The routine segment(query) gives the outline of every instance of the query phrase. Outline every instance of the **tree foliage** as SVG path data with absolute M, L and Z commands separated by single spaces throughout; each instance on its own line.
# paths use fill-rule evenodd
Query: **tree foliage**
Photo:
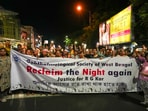
M 141 42 L 143 42 L 148 41 L 147 37 L 148 35 L 147 29 L 148 27 L 148 19 L 147 21 L 148 15 L 148 1 L 146 0 L 130 0 L 133 6 L 133 12 L 135 17 L 134 30 L 135 40 L 140 43 Z

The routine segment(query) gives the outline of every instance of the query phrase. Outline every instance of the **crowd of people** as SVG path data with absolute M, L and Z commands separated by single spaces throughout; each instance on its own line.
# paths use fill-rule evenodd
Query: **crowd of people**
M 56 48 L 55 44 L 50 44 L 49 46 L 47 45 L 34 48 L 27 48 L 22 46 L 24 45 L 20 44 L 17 44 L 17 47 L 11 47 L 10 45 L 6 47 L 0 47 L 0 100 L 1 102 L 5 102 L 6 100 L 5 96 L 9 93 L 10 83 L 10 70 L 11 66 L 10 57 L 10 48 L 11 48 L 23 54 L 24 54 L 36 57 L 52 57 L 71 58 L 75 59 L 78 58 L 82 58 L 86 59 L 91 58 L 95 58 L 102 59 L 106 57 L 123 56 L 127 56 L 135 58 L 139 67 L 139 76 L 138 81 L 139 79 L 140 86 L 143 92 L 144 96 L 144 101 L 140 103 L 143 104 L 148 104 L 148 51 L 147 47 L 143 45 L 142 48 L 142 50 L 136 50 L 136 47 L 132 52 L 127 48 L 128 49 L 120 48 L 119 49 L 103 48 L 105 47 L 99 48 L 87 49 L 82 46 L 79 46 L 71 45 L 67 47 L 62 48 L 61 46 L 57 46 Z

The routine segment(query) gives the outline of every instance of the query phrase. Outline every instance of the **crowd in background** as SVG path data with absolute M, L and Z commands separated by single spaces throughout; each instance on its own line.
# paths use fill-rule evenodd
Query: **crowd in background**
M 42 46 L 31 48 L 32 47 L 27 47 L 20 43 L 19 43 L 15 46 L 11 45 L 10 41 L 5 41 L 5 42 L 3 45 L 0 41 L 0 48 L 5 48 L 8 54 L 10 55 L 10 52 L 11 48 L 21 53 L 37 57 L 54 57 L 71 58 L 97 58 L 101 59 L 107 57 L 113 57 L 118 55 L 123 56 L 138 57 L 140 58 L 143 57 L 148 50 L 146 46 L 144 45 L 141 46 L 140 50 L 137 50 L 139 49 L 135 47 L 134 50 L 132 50 L 128 47 L 124 48 L 124 47 L 117 48 L 107 47 L 98 47 L 100 46 L 93 48 L 87 48 L 82 45 L 70 44 L 72 45 L 61 47 L 63 46 L 57 45 L 57 47 L 54 43 L 54 42 L 47 45 L 47 44 Z

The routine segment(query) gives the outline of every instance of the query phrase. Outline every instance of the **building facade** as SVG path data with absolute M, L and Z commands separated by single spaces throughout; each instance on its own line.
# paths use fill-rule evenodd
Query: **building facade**
M 12 40 L 10 39 L 20 40 L 20 21 L 17 16 L 18 16 L 18 13 L 11 11 L 7 10 L 0 6 L 0 38 L 2 39 L 6 38 L 4 39 L 8 39 Z

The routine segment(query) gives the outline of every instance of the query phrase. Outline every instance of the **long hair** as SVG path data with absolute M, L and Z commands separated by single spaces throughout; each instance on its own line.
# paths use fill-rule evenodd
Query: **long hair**
M 0 51 L 3 50 L 7 51 L 6 52 L 6 56 L 9 56 L 9 54 L 7 50 L 3 47 L 1 49 L 0 47 Z

